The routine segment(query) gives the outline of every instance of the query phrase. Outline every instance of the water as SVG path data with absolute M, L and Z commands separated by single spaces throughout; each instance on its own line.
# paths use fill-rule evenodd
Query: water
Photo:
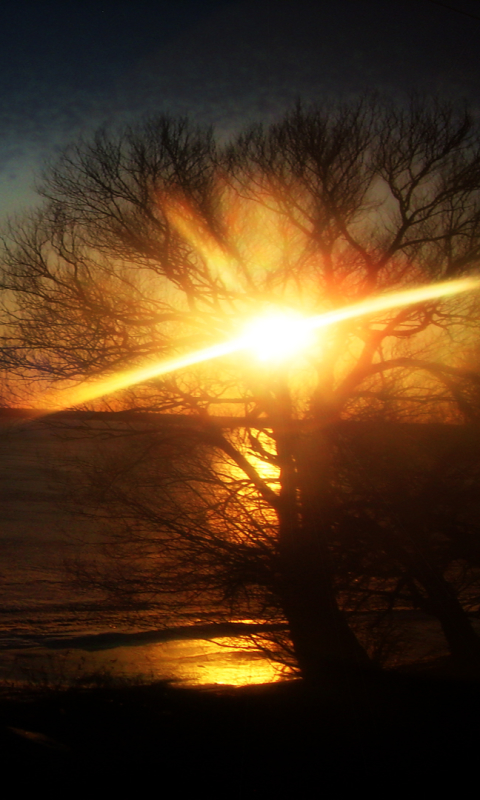
M 64 475 L 71 468 L 71 460 L 93 446 L 91 438 L 72 440 L 70 427 L 69 438 L 63 439 L 43 421 L 13 420 L 0 416 L 0 683 L 77 681 L 96 674 L 96 680 L 108 680 L 111 675 L 118 677 L 179 680 L 191 685 L 261 683 L 289 677 L 256 649 L 242 627 L 218 627 L 213 608 L 210 625 L 201 625 L 192 617 L 181 617 L 178 611 L 171 615 L 166 626 L 164 612 L 154 606 L 134 609 L 127 605 L 106 605 L 104 597 L 91 591 L 83 595 L 71 587 L 64 570 L 64 560 L 85 553 L 85 522 L 72 515 L 65 500 Z M 399 622 L 406 633 L 400 660 L 408 661 L 445 653 L 445 642 L 437 622 L 410 612 L 399 612 Z
M 105 605 L 104 599 L 92 592 L 87 596 L 73 590 L 64 571 L 64 560 L 82 552 L 79 536 L 84 523 L 69 514 L 60 477 L 59 466 L 90 444 L 82 440 L 62 440 L 43 421 L 13 420 L 3 417 L 0 423 L 0 682 L 47 682 L 77 680 L 89 675 L 143 676 L 149 679 L 172 678 L 190 684 L 241 684 L 271 681 L 282 677 L 278 667 L 253 648 L 246 636 L 235 636 L 236 630 L 217 629 L 213 626 L 184 628 L 193 620 L 177 619 L 173 630 L 164 631 L 158 609 L 152 608 L 134 611 L 127 606 Z

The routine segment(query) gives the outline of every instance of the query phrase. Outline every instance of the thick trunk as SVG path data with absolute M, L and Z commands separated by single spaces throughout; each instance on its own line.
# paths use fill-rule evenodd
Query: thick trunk
M 317 433 L 296 442 L 294 468 L 285 470 L 283 485 L 284 508 L 281 514 L 279 544 L 282 576 L 281 587 L 282 600 L 298 662 L 304 677 L 308 682 L 318 685 L 342 685 L 349 674 L 372 665 L 370 660 L 348 624 L 336 600 L 325 537 L 328 521 L 325 501 L 329 459 L 327 443 Z
M 329 685 L 343 681 L 348 673 L 356 672 L 371 665 L 369 658 L 352 631 L 337 604 L 328 567 L 315 541 L 309 543 L 303 534 L 294 547 L 285 547 L 282 554 L 283 567 L 282 574 L 282 599 L 297 659 L 305 680 L 315 685 L 327 681 Z

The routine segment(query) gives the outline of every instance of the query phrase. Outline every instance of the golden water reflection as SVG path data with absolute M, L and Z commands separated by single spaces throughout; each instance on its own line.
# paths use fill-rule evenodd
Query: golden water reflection
M 145 656 L 149 660 L 152 670 L 156 674 L 164 673 L 166 668 L 170 668 L 177 679 L 188 685 L 203 685 L 220 684 L 237 686 L 279 681 L 286 677 L 280 666 L 267 659 L 252 646 L 240 644 L 238 640 L 226 637 L 213 640 L 194 640 L 187 641 L 177 640 L 145 648 Z
M 174 640 L 142 645 L 113 647 L 99 650 L 49 650 L 41 647 L 20 651 L 11 651 L 0 669 L 0 684 L 5 681 L 11 685 L 36 684 L 55 686 L 77 684 L 111 684 L 117 680 L 149 683 L 161 680 L 173 680 L 188 686 L 224 685 L 239 686 L 276 682 L 291 677 L 281 666 L 270 661 L 250 643 L 240 638 L 225 637 L 213 640 L 197 639 Z

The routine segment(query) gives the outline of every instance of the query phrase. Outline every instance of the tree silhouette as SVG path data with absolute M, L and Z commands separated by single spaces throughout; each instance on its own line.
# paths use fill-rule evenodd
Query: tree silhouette
M 414 99 L 406 108 L 370 100 L 328 108 L 296 108 L 270 127 L 254 126 L 223 147 L 211 133 L 186 121 L 160 117 L 115 134 L 104 130 L 68 149 L 46 173 L 39 189 L 45 203 L 26 219 L 12 222 L 4 236 L 3 281 L 6 290 L 4 348 L 9 362 L 22 376 L 69 386 L 163 358 L 171 358 L 237 336 L 245 321 L 274 307 L 313 316 L 385 293 L 476 273 L 480 249 L 480 130 L 468 111 L 436 101 Z M 111 590 L 177 598 L 209 606 L 212 592 L 235 608 L 249 601 L 254 616 L 286 620 L 295 656 L 304 677 L 310 681 L 370 662 L 339 600 L 349 574 L 338 552 L 362 528 L 359 573 L 380 549 L 404 588 L 419 592 L 439 619 L 452 650 L 459 658 L 480 659 L 480 647 L 443 562 L 430 558 L 431 546 L 401 532 L 421 529 L 420 514 L 428 500 L 421 493 L 410 520 L 391 513 L 387 526 L 377 495 L 375 515 L 366 510 L 373 500 L 344 459 L 344 483 L 336 427 L 342 422 L 430 423 L 472 422 L 478 418 L 479 379 L 474 358 L 479 317 L 477 296 L 463 294 L 374 313 L 325 327 L 305 351 L 282 362 L 261 363 L 237 353 L 147 380 L 117 396 L 115 408 L 188 415 L 190 427 L 155 432 L 153 423 L 141 445 L 132 445 L 122 470 L 114 464 L 88 484 L 90 502 L 113 520 L 114 567 L 88 577 Z M 363 498 L 355 513 L 350 502 L 356 490 Z M 235 415 L 238 421 L 226 426 L 220 415 Z

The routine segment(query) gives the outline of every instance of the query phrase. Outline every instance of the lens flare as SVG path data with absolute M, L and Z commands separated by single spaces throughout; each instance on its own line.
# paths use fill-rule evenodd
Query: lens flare
M 198 364 L 245 350 L 251 350 L 254 343 L 256 352 L 265 352 L 265 358 L 272 358 L 273 342 L 281 335 L 282 343 L 279 349 L 275 341 L 275 353 L 289 350 L 291 342 L 307 342 L 313 331 L 347 320 L 369 315 L 390 309 L 411 305 L 480 289 L 480 278 L 464 278 L 458 280 L 429 285 L 382 295 L 323 314 L 306 318 L 298 317 L 292 314 L 274 315 L 264 315 L 251 323 L 243 334 L 237 338 L 168 360 L 159 361 L 142 367 L 119 373 L 112 377 L 89 383 L 70 392 L 66 403 L 66 396 L 60 405 L 54 404 L 63 409 L 76 405 L 83 404 L 142 382 Z
M 416 304 L 457 294 L 480 289 L 480 278 L 465 278 L 457 280 L 428 285 L 413 289 L 409 289 L 382 295 L 323 314 L 308 318 L 305 322 L 306 326 L 312 329 L 326 327 L 332 324 L 355 318 L 364 316 L 393 308 Z
M 212 233 L 207 223 L 203 220 L 201 215 L 186 198 L 170 193 L 159 196 L 159 202 L 168 221 L 203 259 L 206 266 L 218 283 L 223 283 L 228 290 L 241 291 L 241 287 L 236 278 L 232 259 L 226 248 Z
M 232 340 L 215 345 L 175 358 L 153 363 L 142 367 L 118 373 L 114 376 L 100 381 L 95 381 L 74 390 L 68 405 L 80 405 L 129 387 L 136 384 L 207 361 L 231 354 L 237 350 L 241 349 L 238 344 L 238 340 Z M 66 408 L 65 403 L 61 408 Z

